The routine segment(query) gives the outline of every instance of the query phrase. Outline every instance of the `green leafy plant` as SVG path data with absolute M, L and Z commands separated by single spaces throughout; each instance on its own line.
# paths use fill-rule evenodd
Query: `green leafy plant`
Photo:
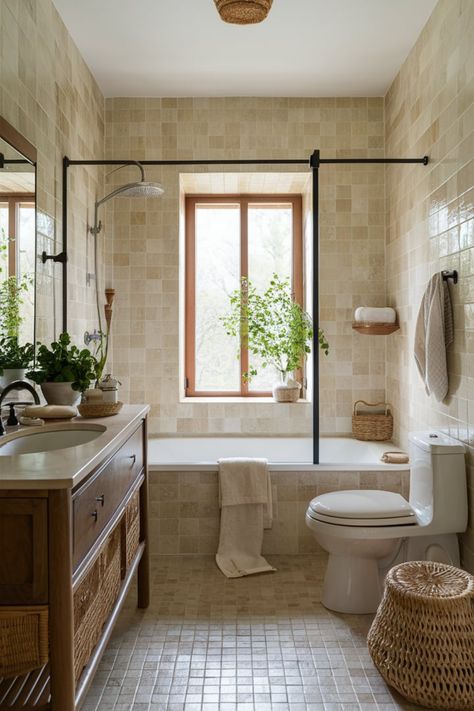
M 2 228 L 0 243 L 0 375 L 5 369 L 28 368 L 31 364 L 34 354 L 34 346 L 30 343 L 19 345 L 19 335 L 20 327 L 24 319 L 21 315 L 21 307 L 24 302 L 24 298 L 33 282 L 32 276 L 27 274 L 23 275 L 18 279 L 15 275 L 3 277 L 7 270 L 8 246 L 10 241 Z
M 2 277 L 7 270 L 6 264 L 8 255 L 8 245 L 11 240 L 6 236 L 4 229 L 2 230 L 0 245 L 0 335 L 8 337 L 18 338 L 19 330 L 20 326 L 23 321 L 21 314 L 21 307 L 24 302 L 24 297 L 28 291 L 33 282 L 33 277 L 29 274 L 24 274 L 18 278 L 16 275 Z
M 27 343 L 20 346 L 16 337 L 4 336 L 0 338 L 0 375 L 3 375 L 5 369 L 25 369 L 30 367 L 33 361 L 35 348 L 33 344 Z
M 293 298 L 289 280 L 274 274 L 267 289 L 261 295 L 249 280 L 243 277 L 241 289 L 233 292 L 230 297 L 230 312 L 221 318 L 228 335 L 235 337 L 239 335 L 241 340 L 252 354 L 262 359 L 264 368 L 271 364 L 284 376 L 302 366 L 305 358 L 311 351 L 313 332 L 313 326 L 311 318 Z M 319 328 L 318 339 L 320 348 L 328 355 L 329 347 L 323 331 Z M 249 372 L 244 375 L 247 380 L 258 374 L 255 366 L 251 366 Z
M 49 348 L 44 345 L 39 345 L 36 361 L 36 366 L 35 370 L 28 372 L 26 376 L 38 384 L 49 382 L 70 382 L 73 389 L 82 392 L 89 388 L 91 382 L 96 376 L 97 360 L 88 349 L 80 349 L 71 343 L 70 335 L 66 331 L 59 336 L 57 341 L 53 342 Z

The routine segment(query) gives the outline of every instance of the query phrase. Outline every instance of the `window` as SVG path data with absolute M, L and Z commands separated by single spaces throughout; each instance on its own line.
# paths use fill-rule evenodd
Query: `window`
M 186 297 L 185 358 L 186 396 L 233 396 L 248 397 L 269 396 L 278 375 L 272 367 L 260 368 L 256 359 L 237 340 L 228 336 L 220 319 L 229 309 L 229 295 L 240 287 L 242 277 L 247 277 L 260 291 L 265 289 L 274 273 L 290 279 L 296 300 L 302 304 L 303 295 L 302 274 L 302 203 L 300 195 L 228 195 L 224 196 L 186 196 Z M 246 383 L 242 377 L 249 369 L 250 364 L 258 367 L 258 375 Z
M 10 277 L 16 277 L 19 281 L 22 277 L 33 277 L 35 270 L 35 208 L 34 195 L 5 193 L 0 195 L 0 245 L 5 246 L 6 250 L 0 250 L 0 282 Z M 34 313 L 34 287 L 32 278 L 27 293 L 22 295 L 22 316 L 23 320 L 20 327 L 20 342 L 32 340 Z

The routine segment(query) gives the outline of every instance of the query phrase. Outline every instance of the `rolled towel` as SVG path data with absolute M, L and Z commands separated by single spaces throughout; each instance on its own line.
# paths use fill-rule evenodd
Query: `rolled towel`
M 405 452 L 397 451 L 392 452 L 388 451 L 383 454 L 381 458 L 381 462 L 392 464 L 405 464 L 409 462 L 409 456 Z
M 388 307 L 358 307 L 355 311 L 354 317 L 356 322 L 375 323 L 395 323 L 397 315 L 395 309 Z

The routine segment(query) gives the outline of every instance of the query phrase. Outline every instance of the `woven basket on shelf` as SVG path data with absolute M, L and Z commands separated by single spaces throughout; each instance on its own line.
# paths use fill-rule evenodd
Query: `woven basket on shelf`
M 140 540 L 140 492 L 138 489 L 133 495 L 125 510 L 125 514 L 122 521 L 122 575 L 124 576 L 134 558 L 138 548 Z
M 354 437 L 359 440 L 372 441 L 385 441 L 391 439 L 393 431 L 393 417 L 391 413 L 391 405 L 383 402 L 372 404 L 362 400 L 358 400 L 354 404 L 352 419 L 352 433 Z M 362 403 L 368 407 L 375 407 L 383 405 L 385 409 L 385 413 L 358 413 L 357 406 Z
M 112 416 L 118 414 L 122 408 L 123 404 L 122 402 L 113 403 L 103 402 L 86 402 L 81 403 L 77 408 L 81 416 L 85 418 L 96 418 Z
M 74 593 L 74 656 L 75 678 L 77 682 L 101 635 L 103 626 L 111 611 L 119 593 L 121 582 L 121 540 L 120 525 L 118 525 L 107 539 Z
M 48 660 L 48 606 L 13 607 L 0 607 L 0 677 L 10 677 L 25 674 L 44 665 Z
M 473 711 L 474 704 L 474 577 L 464 571 L 445 564 L 422 561 L 399 564 L 391 569 L 386 578 L 384 596 L 368 635 L 368 647 L 375 665 L 387 683 L 411 701 L 430 708 L 445 711 Z

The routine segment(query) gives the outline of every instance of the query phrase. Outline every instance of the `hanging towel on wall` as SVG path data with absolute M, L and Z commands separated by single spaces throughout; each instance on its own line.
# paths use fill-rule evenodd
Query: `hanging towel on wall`
M 446 350 L 454 339 L 454 329 L 451 299 L 447 282 L 443 280 L 441 273 L 437 273 L 430 280 L 425 291 L 420 307 L 416 324 L 414 348 L 414 354 L 417 366 L 425 385 L 425 389 L 428 395 L 433 394 L 439 402 L 446 397 L 449 388 Z
M 272 521 L 272 500 L 270 476 L 266 459 L 231 458 L 233 459 L 219 459 L 219 492 L 221 512 L 220 535 L 218 550 L 216 556 L 216 562 L 221 571 L 229 578 L 238 577 L 276 570 L 261 555 L 264 528 L 270 528 Z

